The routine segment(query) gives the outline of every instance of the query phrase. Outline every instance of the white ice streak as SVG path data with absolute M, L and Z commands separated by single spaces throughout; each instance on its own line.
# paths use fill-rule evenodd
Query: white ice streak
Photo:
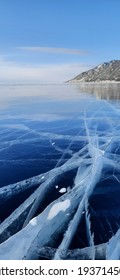
M 85 204 L 85 216 L 86 226 L 86 230 L 87 238 L 89 246 L 91 249 L 91 254 L 93 261 L 95 258 L 95 252 L 94 239 L 94 235 L 91 231 L 91 227 L 90 214 L 88 208 L 89 207 L 88 203 L 88 199 L 86 199 Z
M 106 259 L 109 260 L 120 260 L 120 228 L 115 235 L 110 239 L 107 245 L 106 252 Z

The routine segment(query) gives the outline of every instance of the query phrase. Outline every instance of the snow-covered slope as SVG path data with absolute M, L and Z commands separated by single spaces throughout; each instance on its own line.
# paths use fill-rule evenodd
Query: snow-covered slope
M 78 75 L 74 78 L 68 81 L 69 82 L 75 82 L 73 83 L 82 82 L 94 82 L 109 81 L 113 81 L 117 82 L 120 81 L 120 60 L 112 60 L 112 61 L 101 64 L 94 68 L 82 73 Z

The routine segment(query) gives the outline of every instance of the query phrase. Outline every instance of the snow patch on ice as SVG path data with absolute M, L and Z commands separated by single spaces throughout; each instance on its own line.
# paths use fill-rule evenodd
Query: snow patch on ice
M 61 188 L 59 191 L 59 193 L 65 193 L 66 192 L 66 188 Z
M 64 200 L 66 201 L 55 203 L 57 204 L 54 204 L 50 211 L 48 215 L 48 218 L 46 219 L 50 220 L 52 219 L 57 215 L 59 215 L 57 214 L 61 211 L 65 212 L 67 209 L 68 208 L 70 207 L 70 200 L 68 199 Z
M 35 218 L 37 217 L 33 218 L 30 222 L 31 225 L 36 226 L 37 224 L 37 218 Z

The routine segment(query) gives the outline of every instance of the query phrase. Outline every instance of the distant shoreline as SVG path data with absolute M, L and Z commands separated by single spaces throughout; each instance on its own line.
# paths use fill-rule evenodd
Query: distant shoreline
M 91 84 L 111 84 L 109 83 L 114 84 L 115 83 L 116 84 L 120 84 L 120 81 L 116 81 L 112 80 L 114 81 L 106 80 L 102 81 L 98 81 L 92 82 L 94 81 L 90 82 L 84 82 L 76 80 L 73 81 L 69 80 L 70 81 L 66 81 L 65 83 L 74 84 L 83 84 L 81 85 L 86 84 L 84 85 Z

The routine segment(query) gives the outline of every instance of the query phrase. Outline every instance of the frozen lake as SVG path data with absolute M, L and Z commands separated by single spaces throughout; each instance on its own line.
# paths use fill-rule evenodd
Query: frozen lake
M 69 244 L 69 249 L 83 248 L 108 242 L 111 237 L 114 236 L 120 227 L 120 126 L 120 84 L 96 84 L 92 84 L 70 85 L 69 84 L 57 85 L 0 85 L 0 188 L 4 190 L 4 187 L 30 178 L 54 170 L 61 170 L 53 183 L 51 191 L 50 190 L 37 209 L 33 216 L 40 214 L 52 202 L 68 193 L 78 186 L 78 190 L 83 190 L 83 206 L 80 219 L 77 226 L 76 231 Z M 37 189 L 40 184 L 36 179 L 35 185 L 27 189 L 25 187 L 19 192 L 9 196 L 5 195 L 0 199 L 0 219 L 4 224 L 5 219 L 22 203 Z M 63 237 L 64 228 L 53 244 L 54 248 L 59 247 Z M 73 214 L 76 210 L 73 207 Z

